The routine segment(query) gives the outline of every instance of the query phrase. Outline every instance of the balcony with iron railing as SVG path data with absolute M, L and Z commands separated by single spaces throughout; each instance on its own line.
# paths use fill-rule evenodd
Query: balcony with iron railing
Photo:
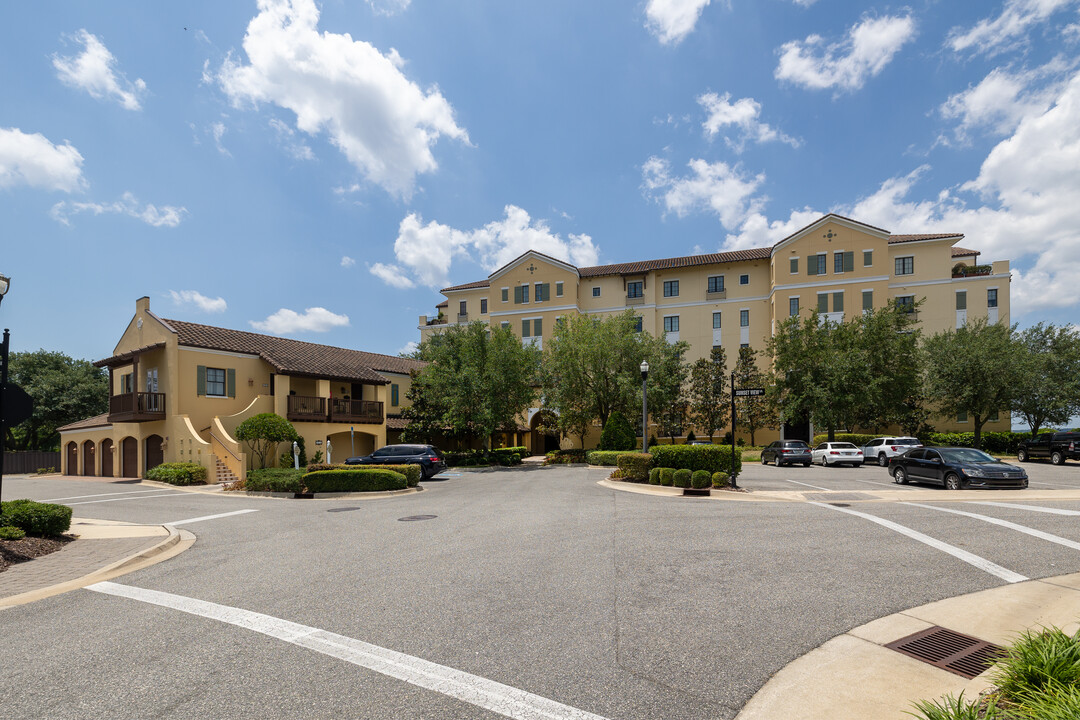
M 385 421 L 383 403 L 379 401 L 359 400 L 340 398 L 327 398 L 311 396 L 292 395 L 288 396 L 287 419 L 291 421 L 308 422 L 327 422 L 381 424 Z
M 108 422 L 112 423 L 123 422 L 137 422 L 163 420 L 166 415 L 165 393 L 147 392 L 130 392 L 110 396 Z

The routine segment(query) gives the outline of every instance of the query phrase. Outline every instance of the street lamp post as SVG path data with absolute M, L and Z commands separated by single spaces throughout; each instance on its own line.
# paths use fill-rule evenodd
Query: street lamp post
M 4 439 L 6 431 L 4 420 L 4 396 L 8 379 L 9 337 L 9 330 L 5 329 L 3 335 L 3 340 L 0 346 L 0 499 L 2 499 L 2 487 L 4 463 Z M 0 273 L 0 304 L 10 287 L 10 278 Z
M 642 382 L 642 390 L 643 394 L 642 403 L 642 453 L 648 452 L 648 442 L 647 419 L 648 415 L 647 406 L 647 379 L 649 368 L 647 360 L 641 363 L 640 367 Z

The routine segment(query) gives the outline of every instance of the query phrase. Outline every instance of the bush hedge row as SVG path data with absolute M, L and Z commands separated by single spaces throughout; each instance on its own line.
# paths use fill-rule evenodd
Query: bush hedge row
M 523 446 L 507 447 L 490 450 L 474 450 L 447 452 L 443 453 L 448 467 L 497 465 L 508 466 L 520 464 L 522 458 L 528 456 L 528 449 Z
M 593 450 L 586 453 L 586 459 L 589 464 L 605 466 L 617 466 L 618 462 L 618 457 L 626 451 Z
M 302 479 L 305 471 L 288 468 L 265 468 L 248 470 L 245 487 L 248 491 L 271 492 L 281 492 L 302 493 L 304 487 Z
M 741 471 L 741 453 L 737 450 L 733 457 L 730 447 L 714 445 L 658 445 L 649 449 L 655 466 L 681 469 L 694 470 L 706 470 L 711 473 L 721 471 L 730 474 Z
M 371 492 L 406 489 L 407 485 L 406 476 L 401 473 L 381 468 L 361 468 L 357 469 L 339 469 L 319 471 L 305 474 L 302 480 L 308 492 L 314 493 L 337 492 Z
M 982 449 L 991 453 L 1011 455 L 1016 453 L 1020 442 L 1031 439 L 1031 434 L 1026 432 L 984 432 L 981 437 Z M 923 442 L 928 445 L 974 447 L 974 432 L 965 432 L 963 433 L 931 433 Z
M 182 486 L 207 484 L 207 471 L 205 467 L 197 463 L 189 462 L 178 462 L 176 463 L 163 463 L 147 471 L 146 479 Z
M 312 463 L 307 466 L 307 473 L 332 470 L 353 469 L 385 469 L 400 473 L 406 477 L 408 487 L 417 487 L 422 477 L 422 467 L 418 464 L 408 464 L 400 465 L 396 464 L 376 465 L 367 465 L 363 466 L 339 464 L 330 465 L 325 463 Z
M 586 462 L 586 451 L 583 449 L 561 449 L 546 453 L 545 465 L 558 464 L 583 463 Z
M 29 535 L 50 536 L 62 535 L 69 530 L 72 516 L 72 508 L 64 505 L 37 502 L 27 499 L 19 499 L 0 503 L 0 525 L 19 528 Z
M 648 481 L 653 462 L 652 455 L 647 453 L 633 452 L 626 452 L 618 454 L 617 463 L 622 479 L 631 482 L 643 483 Z

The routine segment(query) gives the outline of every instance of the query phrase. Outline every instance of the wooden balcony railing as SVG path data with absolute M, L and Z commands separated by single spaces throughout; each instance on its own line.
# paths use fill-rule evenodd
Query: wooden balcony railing
M 383 403 L 378 401 L 343 399 L 334 398 L 331 402 L 331 410 L 330 421 L 335 422 L 349 422 L 373 424 L 380 424 L 384 422 Z
M 327 419 L 326 398 L 309 396 L 288 395 L 287 419 L 291 421 L 304 421 L 325 422 Z
M 166 414 L 165 393 L 133 392 L 110 396 L 108 422 L 134 422 L 160 420 L 164 419 Z

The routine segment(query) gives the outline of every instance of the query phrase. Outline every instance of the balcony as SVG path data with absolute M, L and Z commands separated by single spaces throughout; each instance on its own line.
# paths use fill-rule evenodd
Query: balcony
M 166 415 L 165 393 L 139 392 L 132 392 L 110 396 L 108 421 L 112 423 L 123 422 L 138 422 L 164 420 Z
M 468 322 L 468 313 L 457 313 L 457 323 L 464 323 Z
M 633 296 L 627 295 L 626 300 L 626 306 L 632 306 L 641 305 L 645 303 L 645 299 L 643 295 Z
M 380 424 L 384 423 L 383 403 L 378 401 L 344 399 L 332 398 L 331 404 L 330 422 L 343 422 L 373 424 Z
M 726 290 L 719 290 L 717 291 L 707 291 L 705 297 L 706 301 L 721 300 L 726 300 Z
M 304 421 L 323 422 L 327 421 L 326 398 L 309 396 L 288 395 L 287 416 L 288 421 Z

